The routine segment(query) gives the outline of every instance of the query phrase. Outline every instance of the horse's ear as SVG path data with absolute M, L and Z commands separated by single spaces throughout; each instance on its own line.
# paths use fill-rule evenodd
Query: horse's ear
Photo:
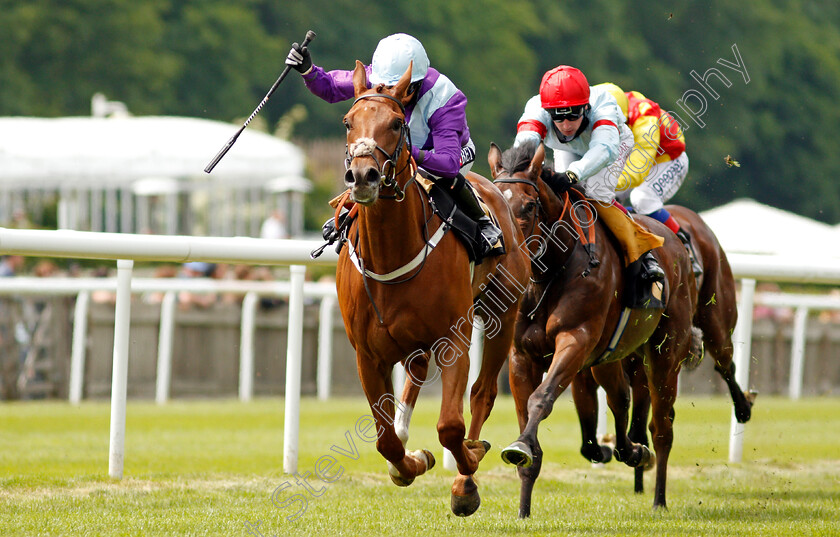
M 355 96 L 357 97 L 368 90 L 367 79 L 367 75 L 364 64 L 360 61 L 356 59 L 356 66 L 353 75 L 353 81 Z
M 542 171 L 542 167 L 545 159 L 545 147 L 543 143 L 539 143 L 536 150 L 533 158 L 529 167 L 528 172 L 531 177 L 539 177 Z
M 406 94 L 411 81 L 411 74 L 413 65 L 413 61 L 410 61 L 407 69 L 393 88 L 393 95 L 401 101 L 404 106 L 410 102 L 412 96 Z
M 490 147 L 491 145 L 488 155 L 488 162 L 490 167 L 491 173 L 492 178 L 495 180 L 502 170 L 501 165 L 501 160 L 502 154 L 500 149 L 495 143 L 491 142 Z

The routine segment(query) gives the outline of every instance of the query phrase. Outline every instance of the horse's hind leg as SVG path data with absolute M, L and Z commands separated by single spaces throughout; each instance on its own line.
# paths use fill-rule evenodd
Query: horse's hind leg
M 673 334 L 679 329 L 667 327 L 668 323 L 662 323 L 652 337 L 654 341 L 664 341 L 658 347 L 649 343 L 645 370 L 647 375 L 651 402 L 651 413 L 650 432 L 656 455 L 656 475 L 653 505 L 654 509 L 667 508 L 666 497 L 667 466 L 673 442 L 673 422 L 675 417 L 674 406 L 677 394 L 678 377 L 681 361 L 687 354 L 688 341 L 685 337 L 681 342 L 677 336 L 671 335 L 663 340 L 657 339 L 662 334 Z M 670 326 L 676 326 L 676 322 Z
M 633 468 L 643 466 L 651 459 L 651 454 L 647 446 L 633 443 L 627 434 L 627 430 L 629 418 L 630 398 L 630 387 L 621 362 L 613 362 L 591 368 L 594 378 L 606 391 L 608 404 L 613 414 L 615 422 L 616 447 L 614 452 L 616 459 Z
M 597 390 L 598 386 L 593 377 L 591 369 L 584 369 L 576 375 L 571 385 L 571 389 L 580 424 L 582 443 L 580 450 L 581 456 L 594 463 L 608 463 L 612 458 L 612 449 L 608 446 L 600 445 L 597 438 L 598 406 Z
M 623 363 L 625 372 L 630 381 L 632 397 L 632 415 L 628 435 L 632 442 L 648 447 L 649 445 L 647 427 L 650 408 L 650 394 L 648 384 L 641 357 L 634 354 L 626 358 Z M 651 469 L 655 464 L 655 456 L 652 456 L 648 463 L 634 468 L 634 493 L 644 493 L 644 471 Z
M 735 325 L 734 304 L 734 297 L 729 308 L 722 298 L 719 302 L 710 301 L 706 303 L 701 299 L 695 321 L 697 325 L 703 332 L 703 340 L 706 350 L 711 353 L 715 360 L 714 368 L 725 382 L 732 398 L 736 420 L 740 423 L 746 423 L 751 417 L 751 410 L 755 397 L 755 393 L 745 393 L 736 381 L 733 357 L 734 348 L 732 342 L 731 335 Z

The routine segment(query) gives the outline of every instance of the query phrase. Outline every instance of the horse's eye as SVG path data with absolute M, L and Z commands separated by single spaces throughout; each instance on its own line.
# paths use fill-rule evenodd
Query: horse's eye
M 348 120 L 346 118 L 343 122 L 345 128 L 349 131 L 351 128 L 351 126 Z
M 524 207 L 524 213 L 529 214 L 533 213 L 536 207 L 536 203 L 533 201 L 529 201 Z
M 395 119 L 392 123 L 391 128 L 395 131 L 397 131 L 401 129 L 403 124 L 403 120 L 401 119 Z

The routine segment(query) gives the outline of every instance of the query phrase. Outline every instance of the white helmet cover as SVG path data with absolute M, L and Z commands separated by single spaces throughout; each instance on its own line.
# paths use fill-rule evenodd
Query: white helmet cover
M 397 33 L 382 39 L 374 52 L 372 60 L 372 68 L 370 79 L 371 84 L 384 84 L 391 87 L 397 83 L 408 67 L 409 63 L 413 61 L 411 76 L 411 83 L 424 79 L 429 67 L 429 60 L 424 48 L 419 40 L 407 34 Z

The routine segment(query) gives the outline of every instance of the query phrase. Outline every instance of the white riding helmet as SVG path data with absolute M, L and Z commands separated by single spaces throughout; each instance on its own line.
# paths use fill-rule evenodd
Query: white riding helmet
M 408 68 L 409 63 L 413 61 L 411 76 L 411 83 L 424 79 L 427 73 L 430 63 L 425 50 L 419 40 L 407 34 L 397 33 L 382 39 L 374 52 L 372 60 L 372 71 L 370 77 L 371 84 L 384 84 L 389 87 L 396 84 Z

